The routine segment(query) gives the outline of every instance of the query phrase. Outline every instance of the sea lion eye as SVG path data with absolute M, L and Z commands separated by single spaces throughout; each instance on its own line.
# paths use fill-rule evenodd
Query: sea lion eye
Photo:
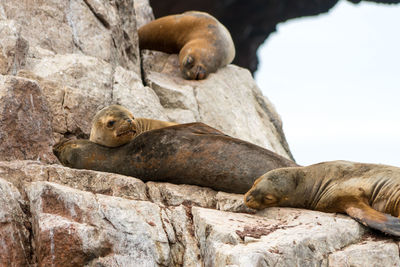
M 269 203 L 273 203 L 276 202 L 276 198 L 272 195 L 270 194 L 266 194 L 264 198 L 265 202 Z
M 192 65 L 193 67 L 194 62 L 194 58 L 191 56 L 187 56 L 184 62 L 185 67 L 190 68 Z
M 109 128 L 113 126 L 114 125 L 116 121 L 115 120 L 111 120 L 107 122 L 107 127 L 109 127 Z

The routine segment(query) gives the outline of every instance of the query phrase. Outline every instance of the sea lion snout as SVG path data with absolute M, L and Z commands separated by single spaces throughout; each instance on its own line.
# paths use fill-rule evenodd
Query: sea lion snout
M 195 73 L 195 77 L 197 81 L 198 80 L 205 79 L 207 75 L 207 73 L 205 69 L 201 66 L 197 66 Z
M 255 190 L 251 189 L 244 195 L 244 199 L 245 205 L 249 207 L 250 208 L 256 209 L 260 209 L 260 203 L 261 202 L 257 201 L 257 197 L 259 194 L 259 190 Z
M 198 64 L 192 65 L 194 64 L 190 64 L 188 65 L 184 65 L 182 68 L 182 72 L 185 79 L 197 80 L 201 80 L 206 78 L 208 75 L 208 73 L 205 66 Z

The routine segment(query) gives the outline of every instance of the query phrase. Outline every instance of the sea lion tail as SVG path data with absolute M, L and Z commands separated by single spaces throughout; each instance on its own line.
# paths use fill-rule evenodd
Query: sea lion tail
M 400 219 L 396 217 L 391 216 L 391 215 L 380 212 L 374 209 L 367 204 L 358 200 L 357 202 L 348 203 L 347 207 L 345 209 L 346 213 L 353 218 L 362 224 L 369 227 L 383 232 L 395 236 L 400 237 Z

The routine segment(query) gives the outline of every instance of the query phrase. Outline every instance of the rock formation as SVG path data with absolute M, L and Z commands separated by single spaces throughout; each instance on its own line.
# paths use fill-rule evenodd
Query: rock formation
M 398 242 L 369 231 L 347 216 L 283 208 L 269 209 L 256 214 L 243 205 L 242 195 L 229 194 L 195 186 L 150 182 L 145 183 L 135 178 L 115 174 L 66 168 L 58 164 L 51 150 L 52 145 L 63 137 L 88 138 L 92 116 L 104 106 L 115 103 L 125 105 L 137 116 L 181 122 L 202 121 L 231 135 L 261 145 L 289 158 L 291 154 L 283 133 L 281 120 L 271 103 L 263 96 L 247 70 L 231 65 L 219 71 L 203 81 L 186 81 L 180 77 L 175 56 L 146 51 L 140 54 L 137 44 L 137 27 L 154 17 L 147 1 L 120 0 L 110 1 L 76 0 L 30 1 L 8 0 L 0 2 L 0 230 L 0 266 L 287 266 L 299 265 L 346 266 L 361 266 L 365 265 L 386 266 L 400 265 Z

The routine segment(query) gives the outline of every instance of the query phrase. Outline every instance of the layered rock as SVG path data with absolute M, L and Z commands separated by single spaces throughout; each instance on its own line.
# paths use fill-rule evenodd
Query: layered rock
M 362 226 L 346 216 L 290 209 L 271 209 L 258 213 L 244 206 L 242 195 L 230 194 L 196 186 L 151 182 L 146 183 L 133 177 L 87 170 L 76 170 L 60 166 L 51 152 L 52 145 L 63 137 L 88 138 L 92 116 L 104 106 L 115 103 L 125 105 L 137 116 L 181 122 L 202 121 L 232 135 L 260 145 L 290 158 L 291 154 L 282 131 L 282 123 L 272 104 L 262 95 L 248 71 L 233 65 L 227 66 L 203 81 L 186 81 L 180 76 L 176 56 L 150 52 L 140 55 L 137 43 L 137 27 L 149 21 L 153 16 L 147 0 L 94 1 L 90 0 L 52 1 L 27 1 L 9 0 L 0 2 L 0 151 L 0 266 L 247 266 L 290 265 L 359 266 L 367 260 L 370 266 L 399 265 L 398 242 L 375 233 L 371 234 Z M 377 255 L 386 255 L 384 260 Z
M 137 26 L 148 22 L 152 17 L 151 9 L 145 1 L 120 0 L 115 2 L 99 1 L 75 1 L 66 2 L 58 1 L 29 3 L 17 1 L 9 1 L 1 4 L 2 15 L 0 27 L 10 36 L 4 36 L 2 46 L 3 53 L 0 62 L 1 75 L 17 75 L 12 78 L 21 83 L 28 82 L 18 77 L 29 79 L 37 88 L 35 94 L 46 103 L 48 111 L 40 110 L 41 114 L 48 114 L 49 117 L 31 119 L 42 125 L 49 124 L 44 130 L 48 140 L 43 140 L 43 146 L 50 146 L 64 137 L 73 136 L 87 138 L 90 131 L 91 119 L 97 111 L 110 104 L 122 104 L 132 111 L 135 116 L 180 122 L 202 121 L 231 135 L 257 144 L 272 150 L 288 158 L 292 157 L 283 133 L 280 119 L 273 107 L 262 94 L 247 71 L 230 65 L 203 82 L 186 81 L 181 76 L 175 63 L 164 67 L 171 71 L 166 75 L 166 71 L 160 68 L 167 56 L 158 54 L 145 57 L 143 72 L 146 78 L 143 83 L 138 45 Z M 2 159 L 34 159 L 26 150 L 19 155 L 9 156 Z M 30 119 L 29 106 L 24 104 L 25 110 L 19 115 Z M 16 111 L 2 115 L 1 120 L 15 120 L 12 116 Z M 3 85 L 0 90 L 5 92 L 19 88 L 7 88 Z M 30 102 L 29 95 L 20 95 L 27 98 L 20 101 Z M 48 134 L 52 126 L 53 136 Z M 47 162 L 54 162 L 54 158 L 50 158 Z
M 72 169 L 56 165 L 48 165 L 34 161 L 0 162 L 0 204 L 2 208 L 0 214 L 0 237 L 3 244 L 0 249 L 0 265 L 5 266 L 24 266 L 29 265 L 48 266 L 248 266 L 364 266 L 367 261 L 369 266 L 396 266 L 400 263 L 398 242 L 378 233 L 369 233 L 367 229 L 348 216 L 286 208 L 272 208 L 257 213 L 243 206 L 242 195 L 230 194 L 196 186 L 150 182 L 146 183 L 131 177 L 93 171 Z

